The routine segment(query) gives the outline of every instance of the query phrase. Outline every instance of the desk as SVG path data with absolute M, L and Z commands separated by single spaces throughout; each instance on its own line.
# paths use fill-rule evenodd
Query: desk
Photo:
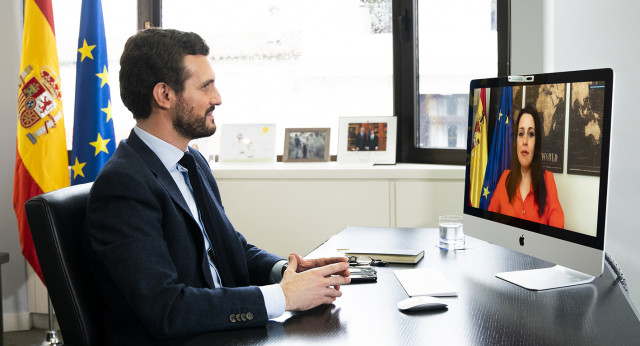
M 378 282 L 346 285 L 342 286 L 343 296 L 332 305 L 319 307 L 305 312 L 290 314 L 281 326 L 272 321 L 267 327 L 214 333 L 195 340 L 193 345 L 203 345 L 214 341 L 218 344 L 312 344 L 355 345 L 406 345 L 441 344 L 464 345 L 468 344 L 511 345 L 531 344 L 552 345 L 620 345 L 637 344 L 640 339 L 640 318 L 624 290 L 614 280 L 610 267 L 606 264 L 604 274 L 589 284 L 545 291 L 530 291 L 494 277 L 497 272 L 547 267 L 549 263 L 469 237 L 466 243 L 474 248 L 464 251 L 448 252 L 435 247 L 439 233 L 433 229 L 360 228 L 350 227 L 338 233 L 310 253 L 308 257 L 333 256 L 338 248 L 360 247 L 423 248 L 426 256 L 416 267 L 435 267 L 458 289 L 459 297 L 445 298 L 449 305 L 447 310 L 404 313 L 397 310 L 396 303 L 408 296 L 393 274 L 394 269 L 417 268 L 413 265 L 392 265 L 378 268 Z
M 4 346 L 3 321 L 3 304 L 2 283 L 2 272 L 1 270 L 2 264 L 9 262 L 9 254 L 7 253 L 0 253 L 0 346 Z

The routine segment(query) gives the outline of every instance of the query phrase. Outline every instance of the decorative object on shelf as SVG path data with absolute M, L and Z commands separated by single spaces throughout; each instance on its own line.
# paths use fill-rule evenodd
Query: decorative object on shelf
M 221 127 L 221 140 L 219 162 L 231 162 L 235 163 L 248 162 L 260 162 L 271 163 L 275 161 L 275 124 L 223 124 Z
M 330 128 L 287 128 L 285 131 L 284 148 L 282 162 L 326 162 L 330 160 L 329 146 L 330 144 Z
M 337 162 L 342 163 L 359 163 L 382 164 L 395 164 L 396 158 L 396 143 L 397 121 L 396 117 L 391 116 L 389 117 L 348 117 L 340 118 Z

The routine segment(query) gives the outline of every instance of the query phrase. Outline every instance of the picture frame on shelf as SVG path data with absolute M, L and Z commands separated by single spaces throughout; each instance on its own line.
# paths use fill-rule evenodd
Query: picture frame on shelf
M 221 140 L 220 147 L 219 162 L 224 163 L 271 163 L 275 162 L 275 148 L 276 128 L 276 124 L 223 124 L 221 127 Z
M 286 128 L 284 138 L 284 147 L 282 159 L 283 162 L 326 162 L 330 161 L 330 154 L 329 150 L 330 140 L 330 128 Z
M 387 117 L 341 117 L 339 123 L 339 134 L 337 162 L 342 163 L 385 164 L 396 164 L 396 156 L 397 118 L 393 116 Z

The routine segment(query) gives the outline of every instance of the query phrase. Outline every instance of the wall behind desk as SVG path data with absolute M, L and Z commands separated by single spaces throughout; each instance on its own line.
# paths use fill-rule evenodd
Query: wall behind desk
M 214 166 L 213 170 L 219 185 L 225 209 L 232 223 L 251 243 L 286 258 L 291 251 L 305 255 L 346 226 L 395 227 L 437 227 L 437 216 L 445 214 L 462 213 L 464 171 L 462 167 L 452 168 L 452 178 L 430 177 L 428 165 L 421 169 L 411 169 L 409 178 L 401 166 L 396 171 L 388 169 L 372 178 L 366 171 L 362 173 L 350 171 L 322 170 L 317 173 L 302 172 L 294 174 L 276 170 L 262 172 L 258 167 L 248 177 L 241 171 L 230 171 Z
M 640 162 L 635 155 L 640 124 L 638 97 L 640 81 L 640 48 L 637 44 L 640 39 L 640 22 L 636 18 L 640 8 L 640 3 L 632 0 L 601 1 L 597 0 L 546 0 L 538 2 L 526 0 L 512 0 L 512 51 L 512 75 L 611 67 L 614 71 L 614 99 L 612 123 L 608 213 L 607 217 L 605 247 L 621 267 L 629 286 L 631 299 L 636 307 L 640 306 L 640 257 L 636 255 L 640 247 L 640 235 L 638 217 L 640 186 L 637 173 L 640 169 Z

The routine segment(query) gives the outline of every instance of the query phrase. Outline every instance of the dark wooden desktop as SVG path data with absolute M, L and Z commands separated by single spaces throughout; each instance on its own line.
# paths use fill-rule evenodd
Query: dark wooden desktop
M 342 287 L 343 295 L 331 306 L 322 306 L 306 312 L 287 314 L 288 318 L 282 323 L 272 322 L 266 327 L 213 333 L 194 340 L 193 345 L 206 344 L 285 344 L 384 345 L 467 344 L 506 345 L 537 344 L 544 345 L 624 345 L 640 343 L 640 322 L 638 314 L 620 284 L 615 281 L 609 266 L 605 265 L 604 274 L 589 284 L 545 291 L 530 291 L 494 277 L 497 272 L 547 267 L 549 263 L 469 237 L 466 242 L 472 249 L 450 252 L 437 248 L 438 229 L 366 228 L 350 227 L 344 229 L 310 253 L 309 257 L 333 256 L 338 248 L 360 247 L 385 248 L 420 248 L 425 250 L 425 258 L 417 265 L 392 265 L 378 268 L 378 282 L 346 285 Z M 406 313 L 399 311 L 395 304 L 408 296 L 394 275 L 393 270 L 434 266 L 458 289 L 458 297 L 444 298 L 449 305 L 447 309 Z

